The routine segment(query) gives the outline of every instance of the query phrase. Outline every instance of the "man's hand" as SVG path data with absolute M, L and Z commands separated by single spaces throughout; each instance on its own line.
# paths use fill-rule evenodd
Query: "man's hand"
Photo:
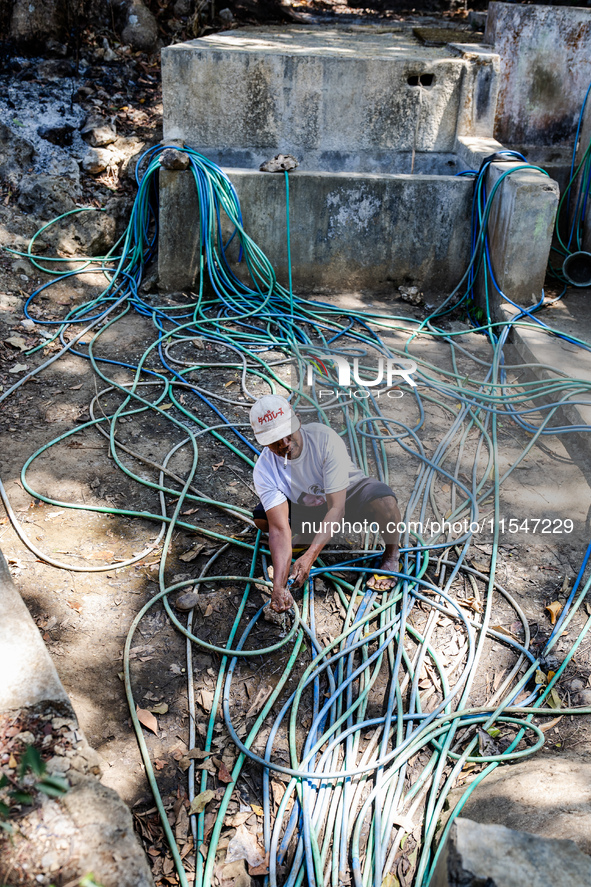
M 293 579 L 293 583 L 294 587 L 298 588 L 304 585 L 308 578 L 313 562 L 310 558 L 308 552 L 306 552 L 296 560 L 292 567 L 290 574 L 290 579 Z
M 281 588 L 277 589 L 273 588 L 270 605 L 270 608 L 279 613 L 289 611 L 293 605 L 293 599 L 287 588 Z

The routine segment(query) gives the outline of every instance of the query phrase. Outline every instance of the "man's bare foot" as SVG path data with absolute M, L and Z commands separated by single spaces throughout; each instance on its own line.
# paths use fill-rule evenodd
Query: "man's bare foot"
M 397 578 L 393 576 L 389 576 L 381 575 L 378 571 L 370 577 L 367 583 L 368 587 L 376 591 L 386 591 L 394 587 L 397 583 Z M 397 550 L 395 553 L 388 553 L 384 556 L 379 569 L 391 572 L 396 572 L 398 568 L 399 555 Z

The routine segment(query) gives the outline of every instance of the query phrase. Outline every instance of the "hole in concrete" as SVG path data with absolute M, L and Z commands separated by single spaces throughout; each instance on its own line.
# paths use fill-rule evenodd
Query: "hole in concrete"
M 430 87 L 434 84 L 435 80 L 434 74 L 430 73 L 419 74 L 412 74 L 408 76 L 407 80 L 407 84 L 412 87 L 422 86 L 423 87 Z

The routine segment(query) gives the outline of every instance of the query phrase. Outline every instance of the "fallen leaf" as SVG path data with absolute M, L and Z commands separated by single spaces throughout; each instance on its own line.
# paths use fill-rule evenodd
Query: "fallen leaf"
M 157 735 L 158 731 L 158 724 L 157 720 L 151 712 L 136 706 L 136 714 L 138 719 L 142 725 Z
M 240 812 L 232 816 L 232 814 L 224 820 L 224 824 L 234 828 L 237 828 L 242 825 L 253 815 L 253 810 Z
M 197 513 L 199 509 L 197 508 L 192 508 L 181 512 L 182 515 L 185 516 L 191 515 Z
M 213 704 L 214 695 L 213 691 L 208 690 L 202 688 L 199 693 L 198 701 L 201 706 L 206 712 L 210 712 Z
M 262 817 L 264 814 L 263 808 L 257 805 L 253 804 L 251 804 L 252 810 L 257 816 Z
M 212 799 L 216 796 L 216 792 L 210 789 L 208 789 L 196 796 L 191 804 L 189 811 L 189 815 L 195 815 L 201 813 Z
M 218 778 L 221 782 L 228 783 L 232 782 L 232 778 L 231 774 L 223 761 L 220 761 L 218 768 Z
M 546 699 L 549 706 L 554 709 L 560 709 L 561 705 L 561 701 L 556 690 L 552 689 L 548 695 Z
M 163 715 L 167 713 L 169 709 L 168 706 L 165 702 L 162 702 L 157 705 L 149 709 L 151 713 Z M 140 657 L 141 661 L 146 661 L 146 657 Z M 152 656 L 147 658 L 153 658 Z
M 220 462 L 212 465 L 213 471 L 216 471 L 225 464 L 223 458 Z
M 17 765 L 17 761 L 13 754 L 11 752 L 8 762 L 8 767 L 11 769 L 16 769 Z
M 197 748 L 193 748 L 188 751 L 186 756 L 190 759 L 202 759 L 210 756 L 214 753 L 211 751 L 206 751 Z
M 82 611 L 82 604 L 76 601 L 67 601 L 68 606 L 69 606 L 74 610 L 80 614 Z
M 558 617 L 562 610 L 562 605 L 558 601 L 554 601 L 545 607 L 545 611 L 549 613 L 550 617 L 551 624 L 555 625 Z
M 251 876 L 264 875 L 269 874 L 269 852 L 266 855 L 265 861 L 261 864 L 257 866 L 252 866 L 248 863 L 248 871 Z
M 548 731 L 558 724 L 560 720 L 561 720 L 563 716 L 558 716 L 550 721 L 550 722 L 540 727 L 541 731 L 544 733 Z
M 83 387 L 83 383 L 81 383 L 75 386 L 72 386 L 68 389 L 74 391 L 79 390 Z
M 197 558 L 205 546 L 205 543 L 201 543 L 196 546 L 183 554 L 179 556 L 179 560 L 187 563 L 191 562 Z
M 245 716 L 247 720 L 260 711 L 271 694 L 273 690 L 273 686 L 267 686 L 263 685 L 258 691 L 256 696 Z
M 9 373 L 14 374 L 18 373 L 23 372 L 28 369 L 28 365 L 24 364 L 16 364 L 8 370 Z
M 232 380 L 224 384 L 224 387 L 228 388 L 229 387 L 234 384 L 236 384 L 236 380 Z
M 88 556 L 89 558 L 105 560 L 111 561 L 115 556 L 113 551 L 97 551 L 91 552 Z
M 159 759 L 155 759 L 154 764 L 157 770 L 161 770 L 165 767 L 167 762 L 165 760 Z
M 27 350 L 27 345 L 25 341 L 22 337 L 18 336 L 12 336 L 5 339 L 4 342 L 21 351 Z
M 385 876 L 382 882 L 381 887 L 400 887 L 400 882 L 398 878 L 393 873 L 389 872 Z
M 256 867 L 263 866 L 268 863 L 267 855 L 264 850 L 258 842 L 256 836 L 249 831 L 244 825 L 238 827 L 235 835 L 229 842 L 225 859 L 226 863 L 232 862 L 241 859 L 246 859 L 249 866 Z

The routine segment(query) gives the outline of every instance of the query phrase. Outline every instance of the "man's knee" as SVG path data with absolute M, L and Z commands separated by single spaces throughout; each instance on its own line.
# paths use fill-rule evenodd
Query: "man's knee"
M 268 533 L 269 529 L 269 524 L 267 520 L 259 518 L 254 518 L 254 523 L 257 528 L 263 532 Z

